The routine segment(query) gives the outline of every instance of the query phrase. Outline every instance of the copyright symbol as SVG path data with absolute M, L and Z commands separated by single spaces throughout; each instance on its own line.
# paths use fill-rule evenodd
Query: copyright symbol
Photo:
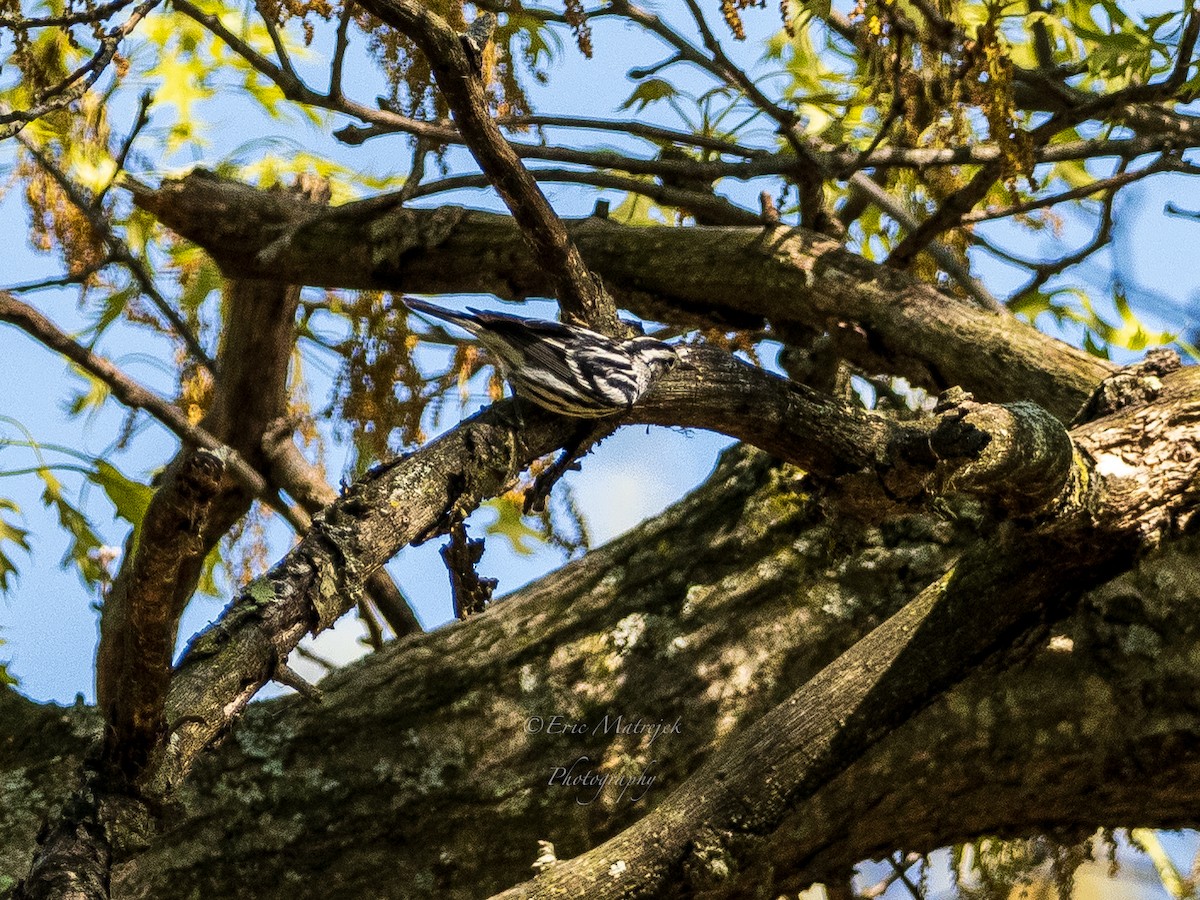
M 526 720 L 525 727 L 526 734 L 539 734 L 543 727 L 543 721 L 541 717 L 534 716 Z

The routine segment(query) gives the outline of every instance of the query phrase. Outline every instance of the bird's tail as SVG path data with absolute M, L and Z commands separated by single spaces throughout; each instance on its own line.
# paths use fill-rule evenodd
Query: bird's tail
M 403 301 L 410 309 L 456 325 L 474 334 L 479 330 L 479 324 L 472 316 L 454 312 L 414 297 L 404 296 Z

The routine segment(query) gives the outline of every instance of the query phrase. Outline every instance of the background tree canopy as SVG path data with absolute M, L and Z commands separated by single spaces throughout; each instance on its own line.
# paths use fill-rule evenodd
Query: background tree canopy
M 88 0 L 0 1 L 0 149 L 10 264 L 0 267 L 0 323 L 13 368 L 0 425 L 0 585 L 17 622 L 56 588 L 39 546 L 65 541 L 66 605 L 99 621 L 94 701 L 63 707 L 26 698 L 20 664 L 0 665 L 0 895 L 20 897 L 783 897 L 815 887 L 832 898 L 1094 890 L 1097 866 L 1151 864 L 1157 895 L 1194 896 L 1200 876 L 1183 858 L 1196 841 L 1155 830 L 1200 827 L 1200 581 L 1193 515 L 1200 506 L 1200 373 L 1190 268 L 1178 257 L 1162 292 L 1144 278 L 1153 244 L 1200 214 L 1186 196 L 1196 168 L 1199 10 L 1192 3 L 863 1 L 856 5 L 742 0 L 508 2 Z M 507 399 L 492 361 L 460 333 L 403 306 L 406 291 L 448 306 L 501 307 L 624 335 L 631 321 L 678 347 L 682 363 L 633 408 L 592 428 Z M 701 431 L 734 440 L 701 486 L 631 531 L 596 549 L 583 479 L 618 449 L 617 467 L 654 460 L 664 482 L 709 462 Z M 354 617 L 369 655 L 340 667 L 299 642 Z M 453 610 L 416 613 L 404 585 L 412 570 L 449 579 Z M 63 637 L 4 649 L 78 666 L 95 645 Z M 536 557 L 542 577 L 499 600 L 532 569 L 480 561 L 483 543 Z M 47 385 L 62 385 L 59 417 L 30 401 Z M 18 247 L 19 210 L 38 258 Z M 594 490 L 632 507 L 601 474 Z

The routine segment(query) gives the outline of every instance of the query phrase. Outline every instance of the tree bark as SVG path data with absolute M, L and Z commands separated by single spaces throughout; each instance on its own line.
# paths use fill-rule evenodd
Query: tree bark
M 325 680 L 320 707 L 293 698 L 252 705 L 225 745 L 198 766 L 180 798 L 187 816 L 116 877 L 115 897 L 160 896 L 195 890 L 204 896 L 479 897 L 528 878 L 539 840 L 550 840 L 564 860 L 617 833 L 657 805 L 720 744 L 763 714 L 931 580 L 974 538 L 983 514 L 973 502 L 958 505 L 954 522 L 916 514 L 871 527 L 830 521 L 821 512 L 822 497 L 803 476 L 752 451 L 730 453 L 709 484 L 658 519 L 460 625 L 404 641 Z M 731 896 L 750 883 L 789 891 L 813 880 L 841 878 L 856 860 L 900 847 L 921 851 L 980 833 L 1091 832 L 1097 824 L 1193 825 L 1200 780 L 1196 610 L 1200 603 L 1195 537 L 1169 545 L 1130 573 L 1089 594 L 1073 617 L 1054 626 L 1051 650 L 1043 633 L 993 660 L 799 807 L 722 890 Z M 6 816 L 27 810 L 15 847 L 1 840 L 5 872 L 21 872 L 40 812 L 54 805 L 54 771 L 70 780 L 70 758 L 47 770 L 41 761 L 82 745 L 59 721 L 86 715 L 35 708 L 9 697 L 0 742 Z M 556 767 L 655 778 L 653 784 L 628 788 L 549 785 Z M 619 734 L 610 727 L 620 715 L 625 723 L 679 725 L 678 733 Z M 549 734 L 554 716 L 588 727 L 585 734 Z M 34 750 L 8 729 L 14 717 L 21 734 L 45 734 Z
M 1113 365 L 1045 335 L 1007 315 L 980 311 L 910 277 L 862 259 L 827 238 L 798 228 L 629 228 L 592 218 L 568 226 L 585 262 L 601 276 L 618 304 L 645 317 L 696 326 L 760 327 L 766 319 L 778 328 L 800 326 L 834 334 L 841 354 L 869 370 L 899 374 L 937 391 L 959 384 L 986 401 L 1031 400 L 1069 421 Z M 550 283 L 525 246 L 517 226 L 508 217 L 450 207 L 428 210 L 403 208 L 396 197 L 379 197 L 325 211 L 297 199 L 260 191 L 201 171 L 153 190 L 132 183 L 135 201 L 170 227 L 209 250 L 227 275 L 277 278 L 299 284 L 441 293 L 482 292 L 512 298 L 548 294 Z

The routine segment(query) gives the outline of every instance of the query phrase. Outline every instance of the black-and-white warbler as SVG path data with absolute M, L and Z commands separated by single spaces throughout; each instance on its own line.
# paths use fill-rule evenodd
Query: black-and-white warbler
M 517 395 L 556 413 L 579 418 L 599 418 L 626 411 L 666 372 L 675 366 L 679 359 L 673 347 L 647 336 L 618 340 L 582 327 L 471 309 L 466 313 L 452 312 L 414 298 L 404 298 L 409 308 L 451 323 L 471 333 L 500 366 Z
M 488 11 L 480 14 L 460 37 L 463 48 L 476 74 L 481 76 L 483 67 L 483 57 L 486 46 L 490 41 L 497 23 L 497 17 Z

